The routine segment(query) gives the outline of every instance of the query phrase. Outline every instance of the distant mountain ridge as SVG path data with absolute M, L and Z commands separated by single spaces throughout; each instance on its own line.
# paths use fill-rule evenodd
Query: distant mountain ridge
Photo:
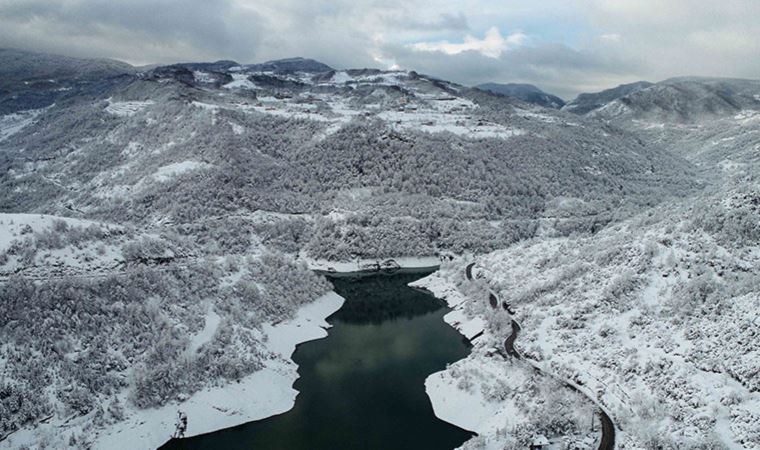
M 282 73 L 293 72 L 318 73 L 333 71 L 332 67 L 313 59 L 298 57 L 268 61 L 263 63 L 249 64 L 244 67 L 248 70 L 253 71 Z
M 651 87 L 653 83 L 645 81 L 641 81 L 622 85 L 609 89 L 594 93 L 585 93 L 581 94 L 573 100 L 564 106 L 563 110 L 578 114 L 584 114 L 601 107 L 615 100 L 646 88 Z
M 548 108 L 557 109 L 561 109 L 565 104 L 564 100 L 556 96 L 547 93 L 532 84 L 508 83 L 486 83 L 475 86 L 478 89 L 505 96 L 516 98 L 524 102 Z
M 700 120 L 732 116 L 746 110 L 760 110 L 760 81 L 744 79 L 689 77 L 678 77 L 659 82 L 644 89 L 639 89 L 611 101 L 605 105 L 590 112 L 589 115 L 607 120 L 620 119 L 633 119 L 662 122 L 688 123 Z
M 0 252 L 0 275 L 19 279 L 0 286 L 0 297 L 12 306 L 0 311 L 1 332 L 0 365 L 15 395 L 0 400 L 0 440 L 23 427 L 29 441 L 49 439 L 53 448 L 69 448 L 75 435 L 77 445 L 108 449 L 101 439 L 124 440 L 122 430 L 150 429 L 162 435 L 151 449 L 170 435 L 139 415 L 145 408 L 167 408 L 172 414 L 205 388 L 231 386 L 265 366 L 271 355 L 261 324 L 280 323 L 328 288 L 304 264 L 314 261 L 386 261 L 399 255 L 479 254 L 521 247 L 517 242 L 546 245 L 500 266 L 487 257 L 478 262 L 492 274 L 514 264 L 539 275 L 537 282 L 514 294 L 518 304 L 541 306 L 539 297 L 555 292 L 561 305 L 573 287 L 593 287 L 591 301 L 579 303 L 570 318 L 593 312 L 601 326 L 588 327 L 575 349 L 579 358 L 589 341 L 599 350 L 610 385 L 622 379 L 627 366 L 618 364 L 620 349 L 602 345 L 610 323 L 629 307 L 638 308 L 638 292 L 694 267 L 694 284 L 677 291 L 680 300 L 730 281 L 728 276 L 705 281 L 699 273 L 719 250 L 689 260 L 691 249 L 670 238 L 687 222 L 658 220 L 671 214 L 666 203 L 690 199 L 705 189 L 697 164 L 714 161 L 733 170 L 756 160 L 756 133 L 760 115 L 721 120 L 735 123 L 726 135 L 723 126 L 661 126 L 672 110 L 729 112 L 749 107 L 760 94 L 751 82 L 684 80 L 616 94 L 588 114 L 578 115 L 405 70 L 337 69 L 310 59 L 294 58 L 247 65 L 232 61 L 186 63 L 140 68 L 97 60 L 73 60 L 20 55 L 42 66 L 32 82 L 17 64 L 13 86 L 0 89 L 0 208 L 9 250 Z M 705 226 L 730 229 L 726 236 L 757 241 L 756 195 L 734 199 L 743 209 L 714 213 Z M 638 334 L 643 324 L 653 324 L 651 339 L 669 353 L 669 342 L 660 342 L 659 309 L 644 322 L 627 315 Z M 556 309 L 543 314 L 561 344 L 567 328 L 584 321 L 554 321 Z M 512 95 L 545 94 L 533 85 L 515 85 Z M 655 387 L 664 379 L 657 370 L 640 370 Z M 519 270 L 499 281 L 501 289 L 526 276 Z M 735 365 L 743 379 L 753 381 L 754 367 Z M 672 130 L 693 137 L 694 146 L 666 135 Z M 617 226 L 633 214 L 630 233 Z M 732 271 L 752 274 L 753 261 Z M 612 333 L 607 340 L 616 346 L 622 341 Z M 747 334 L 730 339 L 751 344 Z M 234 405 L 219 403 L 224 416 Z M 749 277 L 744 284 L 755 288 L 758 280 Z M 662 222 L 670 235 L 654 228 Z M 683 263 L 667 269 L 669 259 Z
M 129 64 L 124 62 L 110 59 L 100 59 L 78 58 L 6 48 L 0 48 L 0 86 L 22 79 L 28 81 L 43 79 L 47 80 L 62 78 L 68 79 L 77 78 L 86 78 L 90 79 L 130 73 L 134 73 L 135 68 Z

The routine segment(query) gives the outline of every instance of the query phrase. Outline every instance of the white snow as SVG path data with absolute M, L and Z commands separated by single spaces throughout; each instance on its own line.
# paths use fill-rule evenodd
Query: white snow
M 105 111 L 111 114 L 122 117 L 135 115 L 138 112 L 155 103 L 151 100 L 143 101 L 128 101 L 114 102 L 108 99 L 108 106 L 106 106 Z
M 219 105 L 206 103 L 204 102 L 196 101 L 192 101 L 191 104 L 196 107 L 214 112 L 220 109 L 221 108 Z
M 212 75 L 207 72 L 199 71 L 194 71 L 193 74 L 195 81 L 203 83 L 212 83 L 216 80 L 215 79 Z
M 589 113 L 589 116 L 594 117 L 600 116 L 613 118 L 624 114 L 630 110 L 630 108 L 619 100 L 615 100 Z
M 248 89 L 252 90 L 257 89 L 256 85 L 248 79 L 248 75 L 243 73 L 233 73 L 231 75 L 234 80 L 222 86 L 228 89 Z
M 482 333 L 487 323 L 482 317 L 475 317 L 471 318 L 466 315 L 464 311 L 460 310 L 453 310 L 444 316 L 444 321 L 456 329 L 469 340 L 471 340 L 480 333 Z
M 6 115 L 0 116 L 0 142 L 19 132 L 29 125 L 35 122 L 35 119 L 46 109 L 38 109 L 34 110 L 28 110 Z
M 335 72 L 330 81 L 335 84 L 344 84 L 349 82 L 354 81 L 354 78 L 347 74 L 347 72 L 343 71 L 338 71 L 336 72 Z
M 215 312 L 212 306 L 210 306 L 205 319 L 204 328 L 192 338 L 190 343 L 186 351 L 187 356 L 193 356 L 203 345 L 211 341 L 218 328 L 222 318 Z
M 188 415 L 188 427 L 186 436 L 195 436 L 284 413 L 293 407 L 298 392 L 291 387 L 298 377 L 297 365 L 290 359 L 297 345 L 308 341 L 326 337 L 329 326 L 325 319 L 341 307 L 345 299 L 331 292 L 300 308 L 292 320 L 274 325 L 264 325 L 263 331 L 267 338 L 266 348 L 276 357 L 266 361 L 264 368 L 244 378 L 239 382 L 200 391 L 183 402 L 168 404 L 163 407 L 143 410 L 129 409 L 125 420 L 102 429 L 94 438 L 92 449 L 114 450 L 153 449 L 165 443 L 174 431 L 177 411 L 181 410 Z M 50 423 L 40 425 L 35 429 L 22 429 L 0 444 L 0 448 L 17 448 L 24 445 L 33 446 L 44 433 L 61 433 L 64 429 L 81 426 L 77 423 Z
M 234 134 L 239 135 L 243 134 L 245 132 L 245 128 L 242 126 L 236 123 L 232 122 L 230 122 L 230 124 L 232 128 Z
M 494 433 L 521 415 L 517 407 L 512 402 L 495 402 L 490 400 L 484 395 L 481 386 L 475 386 L 470 389 L 462 389 L 459 385 L 459 379 L 453 376 L 450 370 L 445 370 L 428 376 L 425 382 L 426 392 L 431 401 L 435 415 L 442 420 L 478 434 L 484 436 Z M 472 356 L 454 363 L 458 371 L 470 371 L 478 373 L 485 381 L 490 380 L 506 381 L 511 377 L 521 377 L 521 380 L 509 380 L 523 382 L 523 373 L 519 371 L 507 371 L 511 366 L 499 357 L 476 357 Z
M 58 220 L 62 220 L 66 222 L 71 226 L 78 226 L 85 227 L 98 223 L 92 221 L 48 215 L 34 214 L 8 213 L 0 213 L 0 252 L 4 252 L 8 247 L 12 241 L 23 236 L 22 231 L 28 226 L 29 232 L 38 232 L 51 227 L 54 221 Z
M 401 269 L 408 269 L 436 268 L 441 264 L 437 256 L 419 257 L 400 257 L 377 259 L 357 259 L 350 261 L 342 261 L 338 262 L 316 259 L 301 255 L 299 259 L 303 260 L 311 270 L 327 271 L 339 273 L 346 273 L 359 272 L 374 264 L 381 264 L 386 261 L 392 260 L 396 262 Z
M 210 168 L 213 165 L 196 161 L 189 160 L 185 161 L 179 162 L 160 167 L 152 176 L 155 180 L 163 182 L 167 181 L 178 175 L 191 171 Z
M 394 128 L 419 130 L 431 133 L 449 132 L 461 136 L 465 136 L 473 138 L 497 138 L 504 139 L 525 134 L 524 130 L 504 126 L 499 124 L 480 121 L 466 114 L 450 112 L 442 112 L 435 110 L 418 110 L 412 112 L 400 111 L 385 111 L 378 114 L 379 117 L 387 122 Z

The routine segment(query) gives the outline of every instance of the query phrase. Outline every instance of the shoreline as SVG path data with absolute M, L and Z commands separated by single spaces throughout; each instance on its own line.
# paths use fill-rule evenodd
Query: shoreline
M 447 369 L 430 374 L 425 381 L 425 390 L 431 402 L 434 413 L 439 419 L 483 437 L 496 430 L 498 425 L 503 424 L 503 415 L 514 412 L 508 408 L 488 402 L 478 393 L 473 393 L 459 389 L 455 385 Z M 438 271 L 410 284 L 411 287 L 425 289 L 436 297 L 446 302 L 451 311 L 444 316 L 444 322 L 456 330 L 472 344 L 472 349 L 468 356 L 452 364 L 469 364 L 476 361 L 478 365 L 488 361 L 497 363 L 489 364 L 488 371 L 499 371 L 503 363 L 483 356 L 489 351 L 485 344 L 489 340 L 484 338 L 486 321 L 479 317 L 467 318 L 463 310 L 468 300 L 445 278 Z
M 351 261 L 330 261 L 322 259 L 315 259 L 308 257 L 301 257 L 297 260 L 305 262 L 309 269 L 325 275 L 344 275 L 348 276 L 356 274 L 381 273 L 394 273 L 399 270 L 406 271 L 412 270 L 417 271 L 429 270 L 432 271 L 439 269 L 441 264 L 440 258 L 436 256 L 428 256 L 418 257 L 409 256 L 405 257 L 362 259 L 357 258 Z
M 506 359 L 510 356 L 526 362 L 529 366 L 547 376 L 554 379 L 582 395 L 598 409 L 601 425 L 602 436 L 593 444 L 600 449 L 614 448 L 616 427 L 605 407 L 584 389 L 571 381 L 563 379 L 546 370 L 537 362 L 524 358 L 512 345 L 521 327 L 518 322 L 512 319 L 512 333 L 504 343 L 504 348 L 484 348 L 482 337 L 488 332 L 484 329 L 486 322 L 479 316 L 467 318 L 462 310 L 469 300 L 456 287 L 451 280 L 438 271 L 409 285 L 413 287 L 427 290 L 437 297 L 445 300 L 453 310 L 443 319 L 474 344 L 469 356 L 455 363 L 467 366 L 474 363 L 480 371 L 493 376 L 501 371 L 494 363 L 503 365 L 504 361 L 498 361 L 488 356 L 489 350 L 494 350 Z M 470 392 L 454 385 L 455 378 L 451 377 L 447 369 L 430 375 L 425 381 L 426 391 L 431 401 L 436 416 L 442 420 L 475 433 L 483 439 L 483 448 L 489 450 L 501 448 L 497 442 L 492 442 L 490 438 L 505 423 L 505 419 L 517 413 L 514 406 L 502 400 L 501 404 L 486 401 L 480 392 Z M 474 263 L 465 267 L 465 279 L 474 280 L 471 272 Z M 462 320 L 456 320 L 452 313 L 460 313 Z M 481 345 L 476 344 L 476 340 L 480 341 Z M 469 337 L 475 332 L 474 338 Z
M 139 448 L 152 449 L 158 448 L 168 442 L 175 429 L 177 410 L 183 411 L 188 417 L 187 437 L 205 434 L 278 415 L 293 408 L 298 392 L 292 386 L 298 378 L 298 367 L 291 358 L 298 345 L 326 337 L 330 326 L 325 319 L 341 308 L 345 300 L 332 290 L 299 309 L 293 319 L 273 325 L 265 324 L 262 332 L 267 336 L 266 349 L 277 356 L 265 362 L 265 367 L 243 378 L 236 383 L 231 381 L 222 386 L 207 388 L 197 392 L 182 402 L 173 402 L 158 408 L 139 410 L 133 407 L 125 407 L 126 419 L 97 430 L 89 448 L 106 450 L 133 449 Z M 38 426 L 19 430 L 0 443 L 0 448 L 16 448 L 26 445 L 32 447 L 37 446 L 49 436 L 74 433 L 81 434 L 86 417 L 82 417 L 72 423 L 60 418 Z M 122 392 L 118 398 L 127 406 L 126 393 Z

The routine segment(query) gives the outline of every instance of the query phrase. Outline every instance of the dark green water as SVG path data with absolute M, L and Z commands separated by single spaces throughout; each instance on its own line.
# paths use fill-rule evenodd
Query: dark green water
M 469 346 L 456 331 L 443 322 L 442 316 L 449 311 L 441 300 L 407 287 L 408 283 L 425 274 L 402 274 L 332 279 L 336 292 L 346 299 L 345 306 L 327 320 L 333 325 L 327 338 L 298 346 L 293 358 L 299 366 L 300 377 L 294 387 L 300 392 L 293 409 L 281 415 L 208 434 L 167 444 L 164 449 L 270 449 L 274 450 L 415 449 L 452 449 L 462 444 L 472 434 L 436 418 L 424 388 L 424 378 L 469 354 Z

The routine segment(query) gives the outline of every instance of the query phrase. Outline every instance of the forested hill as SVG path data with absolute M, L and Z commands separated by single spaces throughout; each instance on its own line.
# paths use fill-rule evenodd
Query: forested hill
M 668 80 L 611 99 L 600 107 L 588 113 L 587 117 L 605 122 L 626 129 L 644 142 L 683 157 L 694 163 L 707 178 L 724 178 L 726 173 L 745 172 L 755 164 L 760 141 L 760 80 L 719 78 L 681 77 Z M 723 184 L 723 179 L 713 180 L 718 184 Z
M 525 102 L 547 108 L 560 109 L 566 104 L 561 98 L 545 92 L 533 85 L 529 84 L 509 83 L 505 84 L 497 83 L 486 83 L 475 86 L 478 89 L 509 97 L 516 98 Z
M 610 118 L 548 109 L 409 71 L 339 70 L 312 60 L 298 58 L 248 65 L 227 61 L 138 68 L 108 60 L 87 60 L 0 50 L 0 170 L 0 409 L 0 446 L 18 447 L 36 442 L 50 443 L 50 448 L 98 448 L 99 439 L 144 426 L 144 409 L 169 411 L 208 388 L 224 389 L 266 369 L 288 388 L 297 374 L 284 354 L 270 346 L 265 324 L 284 323 L 331 288 L 325 279 L 309 270 L 313 257 L 333 261 L 434 255 L 443 252 L 478 254 L 546 240 L 594 241 L 611 233 L 651 206 L 703 195 L 706 162 L 730 155 L 733 166 L 750 160 L 754 146 L 742 146 L 742 155 L 700 146 L 711 158 L 675 150 L 674 141 L 637 115 Z M 712 195 L 701 228 L 719 230 L 726 221 L 743 224 L 725 236 L 755 240 L 756 194 L 730 189 L 738 210 L 725 210 L 722 194 Z M 756 116 L 744 110 L 727 138 L 740 139 L 742 127 L 754 123 Z M 154 449 L 172 431 L 146 424 L 161 435 L 150 437 Z M 561 280 L 570 280 L 593 265 L 573 265 Z M 547 293 L 559 284 L 537 287 L 535 293 Z M 615 258 L 611 252 L 598 252 L 602 260 Z M 224 420 L 247 420 L 224 412 Z
M 13 113 L 3 116 L 0 211 L 34 211 L 134 223 L 190 224 L 227 215 L 244 216 L 258 211 L 309 215 L 313 220 L 335 210 L 330 222 L 358 221 L 362 231 L 373 228 L 362 217 L 394 217 L 394 228 L 409 229 L 421 240 L 411 247 L 430 253 L 436 248 L 483 249 L 531 235 L 542 217 L 562 218 L 555 226 L 559 232 L 594 231 L 631 207 L 651 204 L 671 195 L 684 195 L 699 185 L 689 163 L 612 126 L 557 111 L 526 106 L 508 99 L 408 71 L 336 70 L 313 60 L 294 59 L 244 66 L 231 61 L 171 65 L 140 72 L 126 70 L 102 75 L 97 83 L 61 78 L 53 88 L 36 91 L 28 109 L 15 100 Z M 473 242 L 447 242 L 434 236 L 465 234 L 462 219 L 480 231 Z

